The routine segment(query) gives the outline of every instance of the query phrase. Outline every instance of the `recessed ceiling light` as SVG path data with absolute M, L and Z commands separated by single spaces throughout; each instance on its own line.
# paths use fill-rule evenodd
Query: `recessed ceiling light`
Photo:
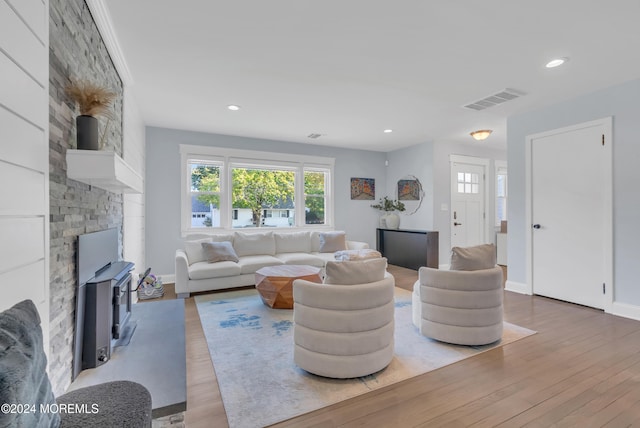
M 563 57 L 561 58 L 557 58 L 550 61 L 546 64 L 546 68 L 552 68 L 557 67 L 563 64 L 568 61 L 568 58 L 567 57 Z
M 391 129 L 386 129 L 382 132 L 387 133 L 391 133 L 394 131 Z
M 227 107 L 229 110 L 236 111 L 240 110 L 240 106 L 234 105 L 228 105 Z

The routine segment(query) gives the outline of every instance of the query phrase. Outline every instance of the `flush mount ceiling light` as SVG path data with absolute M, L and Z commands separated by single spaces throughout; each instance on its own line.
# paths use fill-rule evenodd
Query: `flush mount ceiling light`
M 236 111 L 240 110 L 240 106 L 234 105 L 228 105 L 227 107 L 229 110 Z
M 387 133 L 391 133 L 394 131 L 391 129 L 386 129 L 382 132 Z
M 562 58 L 557 58 L 550 61 L 546 64 L 546 68 L 554 68 L 559 66 L 562 65 L 570 59 L 566 57 L 560 57 Z
M 487 139 L 492 132 L 492 130 L 478 130 L 470 133 L 471 136 L 476 140 L 481 141 Z

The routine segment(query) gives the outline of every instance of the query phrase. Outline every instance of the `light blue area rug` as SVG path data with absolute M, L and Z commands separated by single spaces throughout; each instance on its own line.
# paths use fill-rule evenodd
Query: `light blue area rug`
M 492 348 L 504 345 L 534 333 L 530 330 L 505 322 L 503 338 L 498 344 L 470 347 L 444 344 L 422 336 L 411 320 L 411 292 L 396 287 L 395 330 L 395 357 L 387 368 L 370 376 L 346 380 L 330 379 L 308 374 L 293 363 L 293 335 L 292 310 L 272 309 L 264 305 L 255 289 L 196 296 L 195 299 L 213 363 L 230 428 L 251 428 L 262 427 L 306 413 L 456 362 Z

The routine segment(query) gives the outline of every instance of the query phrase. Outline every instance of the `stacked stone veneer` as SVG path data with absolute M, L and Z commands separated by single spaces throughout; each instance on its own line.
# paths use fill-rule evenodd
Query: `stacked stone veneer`
M 86 79 L 105 86 L 119 94 L 113 106 L 113 119 L 100 118 L 100 136 L 107 129 L 104 148 L 122 155 L 122 84 L 84 0 L 50 0 L 50 54 L 49 58 L 50 74 L 49 78 L 50 88 L 50 256 L 50 338 L 49 375 L 56 395 L 63 393 L 71 383 L 73 358 L 73 345 L 75 314 L 77 235 L 117 227 L 122 234 L 123 214 L 123 199 L 121 194 L 116 194 L 66 178 L 66 150 L 76 148 L 76 134 L 75 117 L 79 114 L 74 103 L 66 96 L 65 88 L 72 79 Z

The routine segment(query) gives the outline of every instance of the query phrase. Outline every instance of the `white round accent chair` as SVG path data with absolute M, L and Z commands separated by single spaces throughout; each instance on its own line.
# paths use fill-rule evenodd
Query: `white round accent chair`
M 294 310 L 294 361 L 301 368 L 316 375 L 333 378 L 351 378 L 364 376 L 383 370 L 391 361 L 394 354 L 394 297 L 395 279 L 386 270 L 386 258 L 379 258 L 370 260 L 356 261 L 327 262 L 324 285 L 297 279 L 293 284 Z
M 421 267 L 419 271 L 419 278 L 414 285 L 412 298 L 413 322 L 423 335 L 444 342 L 462 345 L 482 345 L 492 343 L 501 339 L 503 331 L 503 292 L 502 269 L 495 264 L 495 246 L 490 244 L 466 248 L 453 247 L 452 254 L 451 270 L 443 270 Z

